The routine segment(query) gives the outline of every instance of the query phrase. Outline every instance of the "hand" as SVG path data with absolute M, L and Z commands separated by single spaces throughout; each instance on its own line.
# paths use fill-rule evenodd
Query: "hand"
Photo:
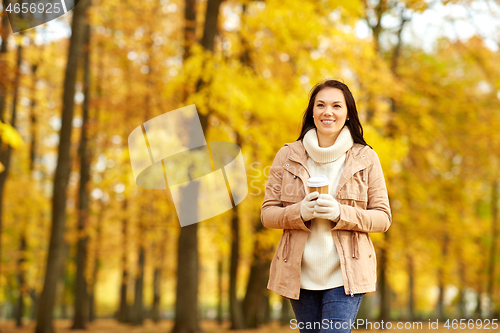
M 319 192 L 315 191 L 310 193 L 306 195 L 304 199 L 302 200 L 300 210 L 301 216 L 304 221 L 306 221 L 310 220 L 314 218 L 313 214 L 315 210 L 316 200 L 319 196 Z
M 340 215 L 340 204 L 334 199 L 332 195 L 328 194 L 320 194 L 316 201 L 316 205 L 314 208 L 313 218 L 318 218 L 326 219 L 336 221 Z

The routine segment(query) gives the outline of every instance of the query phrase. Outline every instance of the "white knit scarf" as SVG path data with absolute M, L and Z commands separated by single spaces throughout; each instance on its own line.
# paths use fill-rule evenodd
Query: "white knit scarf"
M 316 128 L 313 128 L 308 131 L 303 138 L 303 144 L 305 148 L 311 159 L 318 163 L 328 163 L 332 162 L 336 160 L 348 151 L 353 145 L 353 140 L 348 126 L 344 126 L 340 133 L 335 142 L 332 146 L 328 147 L 320 147 L 319 145 Z

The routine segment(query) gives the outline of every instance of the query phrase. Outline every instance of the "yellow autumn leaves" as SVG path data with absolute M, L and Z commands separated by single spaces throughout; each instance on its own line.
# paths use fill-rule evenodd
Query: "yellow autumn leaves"
M 4 123 L 0 121 L 0 136 L 1 142 L 6 144 L 10 146 L 15 149 L 20 147 L 23 143 L 21 136 L 18 133 L 10 124 Z M 3 172 L 5 168 L 3 164 L 0 161 L 0 172 Z

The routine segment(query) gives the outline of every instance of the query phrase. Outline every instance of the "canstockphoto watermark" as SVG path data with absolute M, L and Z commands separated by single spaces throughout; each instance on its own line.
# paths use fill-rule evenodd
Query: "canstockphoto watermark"
M 78 4 L 79 0 L 3 0 L 3 5 L 8 15 L 12 30 L 14 33 L 26 30 L 53 20 L 69 12 Z
M 273 185 L 267 184 L 269 177 L 271 168 L 270 164 L 262 168 L 260 162 L 253 162 L 250 166 L 250 175 L 248 176 L 249 180 L 250 193 L 249 194 L 253 196 L 259 196 L 263 194 L 266 186 L 270 186 L 268 188 L 276 192 L 281 192 L 282 194 L 291 195 L 297 194 L 296 192 L 296 188 L 293 183 L 288 183 L 284 186 L 282 186 L 282 182 L 278 182 Z
M 409 321 L 404 322 L 376 321 L 371 321 L 364 319 L 359 319 L 347 321 L 336 321 L 329 319 L 323 319 L 322 321 L 308 322 L 300 322 L 293 318 L 290 322 L 290 329 L 300 329 L 298 330 L 309 329 L 366 329 L 370 330 L 375 329 L 381 329 L 386 330 L 390 329 L 399 330 L 437 330 L 441 327 L 442 328 L 453 330 L 460 329 L 498 329 L 498 319 L 449 319 L 440 323 L 438 319 L 434 320 L 429 319 L 427 322 Z
M 131 165 L 136 185 L 146 189 L 164 189 L 169 188 L 181 226 L 185 226 L 199 222 L 221 214 L 239 204 L 248 194 L 248 188 L 246 171 L 242 154 L 239 146 L 229 142 L 211 142 L 207 144 L 196 108 L 194 104 L 161 115 L 147 121 L 133 130 L 129 136 L 128 142 Z
M 250 195 L 255 196 L 261 196 L 266 186 L 269 186 L 269 189 L 275 192 L 281 192 L 282 195 L 291 196 L 297 195 L 297 186 L 300 183 L 299 187 L 305 183 L 307 179 L 301 179 L 300 176 L 295 174 L 281 166 L 275 166 L 274 168 L 270 165 L 262 167 L 261 162 L 253 162 L 250 166 L 249 184 L 250 190 Z M 266 184 L 271 174 L 275 177 L 280 177 L 284 178 L 289 177 L 289 179 L 283 187 L 283 182 L 274 182 L 274 185 Z M 317 172 L 320 174 L 327 174 L 328 172 L 325 166 L 321 166 Z M 296 173 L 299 173 L 297 169 Z M 297 184 L 293 183 L 297 181 Z
M 290 320 L 290 329 L 297 329 L 301 330 L 308 329 L 306 330 L 315 329 L 333 330 L 346 329 L 355 329 L 356 323 L 351 320 L 349 322 L 345 321 L 336 321 L 329 319 L 324 319 L 320 321 L 312 321 L 314 322 L 308 321 L 305 322 L 301 321 L 297 321 L 298 320 L 294 319 Z
M 365 328 L 370 329 L 423 329 L 424 326 L 422 322 L 396 322 L 398 323 L 379 321 L 381 322 L 372 322 L 364 319 L 360 319 L 345 321 L 338 321 L 330 319 L 323 319 L 322 321 L 306 322 L 300 322 L 293 318 L 290 322 L 290 328 L 302 330 L 305 329 L 318 329 L 331 330 L 348 329 L 352 330 Z

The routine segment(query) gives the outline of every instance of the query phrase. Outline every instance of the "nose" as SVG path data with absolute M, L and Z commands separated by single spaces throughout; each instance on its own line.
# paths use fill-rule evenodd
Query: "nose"
M 328 114 L 333 114 L 333 107 L 331 106 L 327 106 L 325 112 L 323 113 Z

